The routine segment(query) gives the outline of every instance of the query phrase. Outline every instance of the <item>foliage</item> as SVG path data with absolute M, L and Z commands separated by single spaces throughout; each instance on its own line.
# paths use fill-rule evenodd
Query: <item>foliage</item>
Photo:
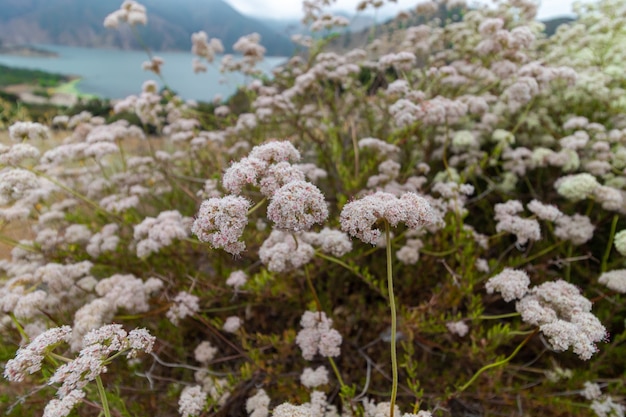
M 16 247 L 2 263 L 0 352 L 7 377 L 16 381 L 16 369 L 38 346 L 46 360 L 18 386 L 1 382 L 6 389 L 48 387 L 24 400 L 30 409 L 39 411 L 64 398 L 58 370 L 96 351 L 95 368 L 106 363 L 107 373 L 80 373 L 82 399 L 76 405 L 79 415 L 254 415 L 359 416 L 376 417 L 400 414 L 445 416 L 538 413 L 545 415 L 624 415 L 623 359 L 625 352 L 626 230 L 626 121 L 622 94 L 626 10 L 622 2 L 606 0 L 579 9 L 579 20 L 547 39 L 535 19 L 535 2 L 516 0 L 493 9 L 466 10 L 461 21 L 444 20 L 393 32 L 405 34 L 398 52 L 379 56 L 375 51 L 325 52 L 325 39 L 275 70 L 273 80 L 255 78 L 255 64 L 262 55 L 253 38 L 246 38 L 242 62 L 230 63 L 252 77 L 229 102 L 194 105 L 147 81 L 141 92 L 114 104 L 98 103 L 55 118 L 52 124 L 68 130 L 62 143 L 50 141 L 47 126 L 16 121 L 9 132 L 15 143 L 2 149 L 1 225 L 26 219 L 32 227 L 32 239 L 2 238 Z M 132 329 L 145 328 L 157 341 L 135 359 L 130 352 Z M 62 325 L 73 327 L 53 342 L 26 344 Z M 92 332 L 117 330 L 110 323 L 122 324 L 126 336 L 102 336 L 96 344 Z M 419 4 L 421 12 L 438 13 L 449 2 Z M 8 415 L 21 415 L 19 404 Z

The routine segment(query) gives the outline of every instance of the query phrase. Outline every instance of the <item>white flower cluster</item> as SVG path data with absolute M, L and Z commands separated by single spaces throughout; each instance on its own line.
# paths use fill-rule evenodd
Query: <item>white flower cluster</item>
M 602 273 L 598 280 L 598 282 L 604 285 L 610 289 L 616 292 L 621 293 L 626 293 L 626 269 L 618 269 Z
M 517 242 L 521 245 L 525 245 L 530 241 L 535 241 L 539 240 L 541 236 L 539 223 L 534 219 L 525 219 L 515 215 L 523 210 L 522 203 L 516 200 L 511 200 L 505 203 L 496 204 L 494 208 L 495 214 L 495 218 L 498 222 L 496 225 L 496 231 L 501 232 L 505 231 L 514 234 L 517 238 Z
M 207 393 L 203 392 L 201 386 L 196 385 L 196 386 L 186 386 L 181 393 L 179 400 L 179 412 L 182 417 L 193 417 L 199 415 L 205 407 L 207 399 Z
M 146 8 L 135 0 L 125 0 L 119 9 L 107 15 L 104 21 L 104 26 L 107 28 L 117 28 L 120 22 L 127 22 L 129 25 L 134 26 L 138 24 L 146 25 L 147 21 Z
M 250 417 L 269 417 L 269 411 L 270 399 L 265 390 L 259 389 L 255 395 L 249 398 L 246 402 L 246 410 Z
M 188 235 L 188 225 L 191 221 L 191 219 L 184 217 L 176 210 L 160 212 L 157 218 L 147 217 L 139 224 L 134 226 L 134 239 L 136 243 L 136 253 L 139 258 L 145 258 L 153 253 L 157 253 L 164 247 L 171 245 L 174 240 L 178 240 L 185 239 Z
M 572 346 L 574 352 L 583 360 L 588 360 L 597 350 L 595 343 L 604 340 L 607 334 L 606 329 L 591 312 L 591 302 L 581 294 L 575 286 L 564 281 L 547 282 L 528 290 L 529 278 L 523 271 L 507 269 L 501 273 L 491 278 L 486 285 L 488 292 L 499 291 L 507 302 L 517 298 L 516 309 L 521 315 L 523 321 L 540 328 L 555 351 L 564 351 Z
M 392 226 L 397 226 L 400 222 L 405 223 L 412 230 L 426 225 L 435 223 L 437 219 L 432 207 L 426 199 L 414 193 L 405 193 L 399 198 L 392 194 L 383 192 L 377 192 L 345 205 L 340 215 L 341 226 L 344 231 L 366 243 L 376 244 L 382 235 L 382 231 L 374 226 L 380 220 L 385 220 Z
M 50 385 L 61 384 L 57 391 L 58 399 L 54 399 L 49 402 L 44 411 L 44 417 L 66 417 L 85 395 L 84 390 L 88 383 L 107 370 L 106 365 L 108 359 L 113 355 L 120 353 L 127 353 L 130 358 L 134 357 L 140 352 L 148 353 L 152 351 L 155 340 L 146 329 L 135 329 L 128 333 L 118 324 L 110 324 L 91 331 L 84 336 L 82 345 L 84 346 L 76 358 L 59 366 L 49 380 Z M 46 330 L 25 347 L 18 349 L 15 358 L 8 361 L 4 373 L 5 378 L 14 381 L 21 381 L 27 373 L 31 374 L 41 369 L 44 358 L 61 342 L 69 342 L 72 337 L 72 329 L 68 326 Z
M 183 291 L 181 291 L 174 298 L 170 307 L 165 316 L 174 324 L 177 324 L 186 317 L 194 314 L 199 311 L 199 297 L 196 296 Z
M 318 352 L 321 356 L 330 357 L 336 357 L 340 355 L 340 347 L 342 340 L 340 333 L 336 330 L 332 328 L 332 320 L 328 318 L 324 312 L 310 311 L 306 311 L 303 315 L 300 323 L 302 327 L 296 338 L 296 342 L 302 351 L 303 358 L 311 361 Z

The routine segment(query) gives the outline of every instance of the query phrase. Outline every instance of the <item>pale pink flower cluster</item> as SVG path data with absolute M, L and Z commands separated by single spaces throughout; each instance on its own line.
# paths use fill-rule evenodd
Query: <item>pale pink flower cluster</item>
M 174 324 L 178 324 L 181 320 L 198 312 L 200 308 L 199 303 L 200 299 L 196 296 L 183 291 L 180 291 L 172 301 L 172 303 L 165 316 Z
M 405 193 L 399 198 L 392 194 L 383 192 L 377 192 L 345 205 L 340 215 L 341 226 L 344 231 L 366 243 L 376 244 L 382 234 L 381 230 L 374 226 L 381 220 L 387 221 L 390 225 L 395 227 L 401 222 L 406 224 L 408 228 L 413 229 L 435 223 L 437 218 L 428 200 L 414 193 Z
M 303 358 L 307 360 L 312 360 L 317 353 L 326 357 L 336 357 L 340 355 L 340 346 L 342 341 L 342 337 L 338 331 L 332 328 L 332 320 L 328 318 L 324 312 L 310 311 L 305 311 L 300 322 L 302 328 L 296 338 L 296 342 L 302 351 Z
M 48 127 L 40 123 L 32 122 L 16 122 L 9 127 L 9 137 L 16 142 L 21 142 L 28 139 L 33 140 L 44 140 L 50 138 L 50 131 Z
M 300 380 L 303 385 L 308 388 L 315 388 L 319 386 L 324 385 L 329 383 L 329 376 L 327 368 L 323 366 L 319 366 L 318 368 L 314 369 L 306 367 L 300 377 Z
M 194 417 L 199 415 L 205 407 L 207 400 L 207 393 L 202 391 L 202 387 L 197 385 L 195 386 L 186 386 L 181 393 L 179 400 L 179 412 L 182 417 Z
M 18 382 L 23 380 L 26 374 L 33 374 L 41 369 L 42 362 L 46 354 L 53 349 L 58 344 L 62 342 L 70 342 L 72 329 L 68 326 L 57 327 L 50 329 L 42 333 L 31 341 L 27 346 L 19 348 L 14 359 L 10 359 L 6 364 L 3 375 L 7 380 Z
M 314 185 L 306 181 L 292 181 L 283 186 L 277 191 L 273 195 L 267 209 L 267 215 L 269 219 L 273 221 L 278 228 L 285 230 L 296 232 L 309 230 L 315 223 L 323 223 L 328 216 L 328 211 L 324 197 L 320 190 Z
M 228 317 L 227 317 L 223 325 L 223 329 L 225 332 L 232 333 L 236 333 L 242 325 L 242 319 L 236 316 L 230 316 Z
M 66 416 L 72 409 L 85 395 L 83 390 L 89 382 L 107 371 L 106 362 L 113 355 L 120 353 L 128 353 L 128 357 L 133 358 L 140 352 L 148 353 L 152 351 L 155 340 L 146 329 L 135 329 L 128 333 L 118 324 L 111 324 L 100 327 L 86 334 L 83 340 L 83 348 L 79 353 L 78 357 L 58 367 L 49 380 L 49 384 L 61 384 L 57 391 L 58 400 L 53 400 L 49 403 L 44 411 L 44 416 Z M 65 335 L 64 341 L 69 341 L 69 327 L 63 331 Z
M 269 411 L 270 399 L 265 390 L 259 389 L 255 395 L 248 398 L 246 402 L 246 410 L 250 417 L 269 417 Z
M 541 235 L 540 230 L 540 226 L 537 220 L 533 219 L 525 219 L 515 215 L 523 210 L 522 203 L 514 199 L 504 203 L 494 205 L 495 214 L 495 218 L 498 222 L 496 225 L 496 232 L 508 232 L 516 235 L 517 241 L 520 245 L 525 245 L 530 241 L 536 241 L 540 239 Z
M 274 229 L 259 249 L 259 256 L 262 263 L 267 266 L 268 270 L 274 272 L 287 272 L 299 268 L 309 262 L 314 255 L 314 248 L 297 235 L 279 230 Z
M 215 248 L 224 248 L 225 251 L 234 255 L 241 253 L 245 248 L 245 243 L 239 240 L 248 222 L 248 210 L 251 204 L 249 200 L 239 196 L 233 196 L 229 195 L 221 198 L 211 198 L 203 202 L 190 231 L 200 240 L 208 243 Z
M 199 362 L 203 364 L 207 364 L 213 360 L 218 351 L 218 349 L 212 345 L 209 341 L 203 341 L 195 348 L 194 353 L 194 358 Z
M 120 240 L 120 238 L 117 233 L 119 229 L 118 225 L 113 222 L 102 227 L 101 231 L 94 234 L 90 239 L 86 249 L 87 253 L 92 257 L 95 258 L 106 252 L 115 251 Z
M 503 271 L 489 279 L 486 284 L 486 289 L 489 294 L 491 294 L 495 291 L 501 293 L 503 299 L 507 302 L 509 302 L 515 299 L 520 299 L 529 291 L 530 279 L 525 271 L 506 268 Z
M 598 280 L 598 282 L 604 285 L 608 288 L 616 292 L 621 293 L 626 293 L 626 269 L 617 269 L 602 273 Z
M 209 39 L 207 33 L 202 30 L 191 35 L 192 48 L 191 52 L 195 55 L 205 58 L 211 64 L 214 60 L 216 55 L 224 52 L 224 48 L 222 43 L 219 39 L 213 38 Z
M 469 326 L 463 321 L 461 320 L 462 321 L 450 322 L 446 323 L 446 327 L 450 333 L 457 335 L 460 337 L 463 337 L 468 334 L 469 330 Z
M 145 71 L 149 71 L 153 72 L 158 75 L 162 74 L 161 73 L 161 67 L 164 63 L 164 59 L 158 56 L 155 56 L 151 57 L 150 61 L 146 61 L 142 63 L 142 69 Z
M 235 271 L 231 272 L 229 276 L 226 281 L 226 285 L 231 286 L 234 290 L 238 290 L 246 284 L 248 278 L 246 273 L 240 269 Z
M 521 314 L 523 321 L 539 327 L 555 351 L 564 351 L 572 346 L 574 352 L 583 360 L 588 360 L 597 350 L 595 343 L 604 340 L 607 334 L 606 330 L 600 322 L 591 312 L 591 302 L 581 294 L 575 286 L 562 280 L 547 282 L 532 288 L 521 298 L 517 297 L 516 309 Z
M 107 15 L 104 21 L 104 26 L 108 28 L 117 28 L 120 22 L 127 22 L 129 25 L 134 26 L 138 24 L 146 25 L 147 21 L 146 8 L 138 2 L 131 0 L 125 0 L 119 9 Z
M 136 253 L 139 258 L 145 258 L 153 253 L 157 253 L 163 248 L 172 244 L 174 240 L 181 240 L 187 238 L 189 229 L 188 225 L 191 221 L 191 219 L 184 217 L 176 210 L 160 212 L 157 218 L 147 217 L 139 224 L 134 226 L 134 233 L 133 237 L 136 243 Z
M 40 153 L 37 148 L 27 143 L 16 143 L 9 147 L 2 144 L 0 144 L 0 165 L 11 165 L 15 166 L 18 165 L 25 160 L 31 159 L 38 160 Z

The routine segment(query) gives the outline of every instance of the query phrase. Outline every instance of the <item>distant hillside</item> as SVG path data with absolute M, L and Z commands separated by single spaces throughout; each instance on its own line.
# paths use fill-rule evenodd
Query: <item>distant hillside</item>
M 408 18 L 401 19 L 397 18 L 392 18 L 381 24 L 371 26 L 358 31 L 348 31 L 344 29 L 340 29 L 336 31 L 337 35 L 329 44 L 329 49 L 335 52 L 342 53 L 357 48 L 364 48 L 368 45 L 376 38 L 379 42 L 378 55 L 395 52 L 404 38 L 404 35 L 407 28 L 426 23 L 427 19 L 419 15 L 414 12 L 410 12 Z M 459 9 L 448 10 L 444 7 L 440 7 L 439 12 L 434 16 L 430 16 L 428 19 L 437 19 L 441 22 L 452 21 L 458 21 L 463 18 L 463 12 Z M 545 32 L 547 36 L 552 36 L 560 25 L 573 22 L 576 19 L 569 17 L 558 17 L 541 21 L 545 26 Z
M 75 46 L 135 49 L 140 47 L 129 29 L 123 26 L 116 30 L 103 28 L 103 20 L 107 15 L 120 7 L 122 0 L 0 0 L 0 38 L 9 44 L 45 43 Z M 147 45 L 154 50 L 190 50 L 191 46 L 190 35 L 202 29 L 211 37 L 220 38 L 228 51 L 240 36 L 255 32 L 260 34 L 269 55 L 291 55 L 294 46 L 287 36 L 254 19 L 242 15 L 222 0 L 146 0 L 141 2 L 146 6 L 148 13 L 148 27 L 139 26 L 139 33 Z

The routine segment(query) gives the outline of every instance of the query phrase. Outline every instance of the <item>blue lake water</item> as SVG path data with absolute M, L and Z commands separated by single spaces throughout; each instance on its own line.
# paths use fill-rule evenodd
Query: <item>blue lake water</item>
M 38 45 L 36 46 L 57 53 L 59 57 L 41 57 L 0 55 L 0 63 L 7 66 L 41 70 L 82 77 L 77 88 L 82 92 L 105 98 L 123 98 L 132 94 L 138 94 L 144 81 L 153 79 L 162 87 L 163 84 L 156 74 L 142 70 L 142 63 L 149 59 L 144 51 L 129 51 L 75 47 L 52 45 Z M 240 74 L 223 74 L 219 72 L 219 58 L 212 64 L 205 63 L 208 68 L 207 72 L 195 74 L 192 69 L 193 54 L 184 52 L 155 52 L 154 55 L 162 57 L 164 61 L 161 71 L 166 83 L 184 99 L 211 101 L 217 93 L 225 98 L 233 93 L 238 86 L 251 80 Z M 274 67 L 285 61 L 285 57 L 267 57 L 259 67 L 268 73 Z

